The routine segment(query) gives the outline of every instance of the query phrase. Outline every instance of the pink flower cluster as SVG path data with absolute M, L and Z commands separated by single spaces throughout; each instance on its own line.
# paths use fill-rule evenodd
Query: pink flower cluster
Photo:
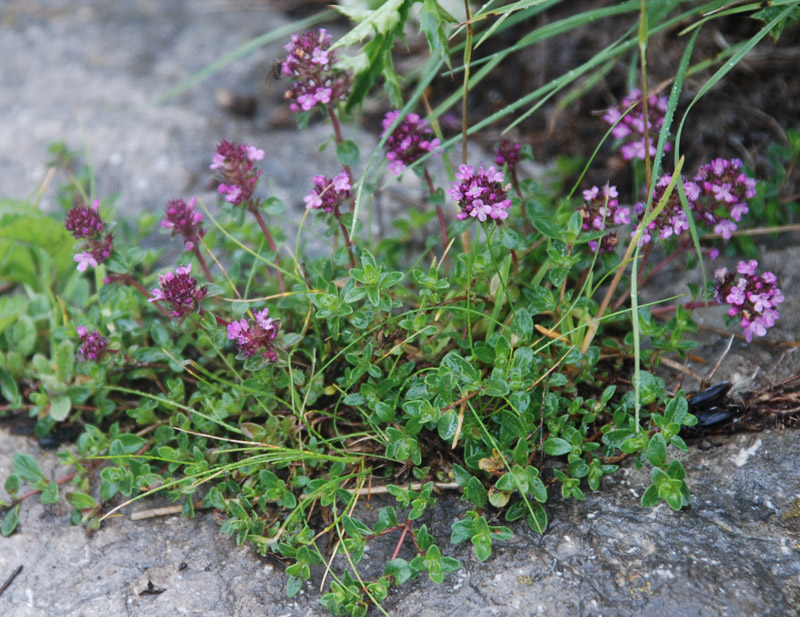
M 76 239 L 85 241 L 80 250 L 73 258 L 78 264 L 77 269 L 83 273 L 89 266 L 95 267 L 104 262 L 109 258 L 113 250 L 113 234 L 108 233 L 103 237 L 102 232 L 105 226 L 103 221 L 99 214 L 99 201 L 95 200 L 91 209 L 82 205 L 71 208 L 66 215 L 65 228 L 72 233 Z
M 150 302 L 159 301 L 167 302 L 170 306 L 172 315 L 179 320 L 198 309 L 201 301 L 206 295 L 207 291 L 205 287 L 198 287 L 197 282 L 191 275 L 192 265 L 187 266 L 179 266 L 174 272 L 168 272 L 158 277 L 159 287 L 151 290 L 152 296 L 149 300 Z
M 725 303 L 730 305 L 728 312 L 729 317 L 741 317 L 740 324 L 744 331 L 745 338 L 749 343 L 753 336 L 764 336 L 768 328 L 773 326 L 780 315 L 776 308 L 785 299 L 776 285 L 777 279 L 773 273 L 767 272 L 761 275 L 756 274 L 758 263 L 755 259 L 748 262 L 740 261 L 735 275 L 722 266 L 715 271 L 716 286 L 715 297 L 718 303 Z
M 108 339 L 104 337 L 96 330 L 90 333 L 86 326 L 77 326 L 77 333 L 81 340 L 81 344 L 77 352 L 78 361 L 101 361 L 108 352 Z
M 504 139 L 498 146 L 495 152 L 495 164 L 501 168 L 506 164 L 509 172 L 513 172 L 521 158 L 521 152 L 522 144 L 514 142 L 508 139 Z
M 165 217 L 161 222 L 161 227 L 171 229 L 171 236 L 173 237 L 179 234 L 183 236 L 186 250 L 193 250 L 201 238 L 205 235 L 205 231 L 202 226 L 203 214 L 193 211 L 197 200 L 191 197 L 187 203 L 182 199 L 174 199 L 169 201 L 165 211 Z
M 755 197 L 756 180 L 748 177 L 742 171 L 742 161 L 738 159 L 729 160 L 718 158 L 701 167 L 693 181 L 700 187 L 700 194 L 693 207 L 698 213 L 700 218 L 717 233 L 727 240 L 731 238 L 732 232 L 736 230 L 743 214 L 747 214 L 750 210 L 745 200 Z
M 742 172 L 742 162 L 738 159 L 727 160 L 719 158 L 701 167 L 693 181 L 682 180 L 690 211 L 696 212 L 698 218 L 726 240 L 730 239 L 743 215 L 750 212 L 746 200 L 755 196 L 756 181 Z M 678 191 L 676 187 L 659 216 L 649 224 L 642 237 L 642 243 L 651 241 L 651 231 L 657 230 L 659 237 L 665 239 L 673 235 L 677 236 L 690 227 L 680 202 Z M 652 205 L 654 207 L 659 203 L 666 187 L 670 183 L 671 175 L 667 174 L 661 178 L 654 189 Z M 644 211 L 644 202 L 635 205 L 635 212 L 641 216 Z
M 262 170 L 255 168 L 255 163 L 263 159 L 265 155 L 264 151 L 251 145 L 237 144 L 223 140 L 218 145 L 211 164 L 210 168 L 222 182 L 218 185 L 218 192 L 223 195 L 225 200 L 235 205 L 243 204 L 252 205 L 254 191 Z
M 388 166 L 395 176 L 399 175 L 410 165 L 428 153 L 436 152 L 442 142 L 437 138 L 431 139 L 433 132 L 426 121 L 415 113 L 411 113 L 397 126 L 386 141 L 387 151 L 386 157 L 390 162 Z M 389 111 L 382 121 L 383 129 L 382 138 L 386 135 L 392 125 L 400 115 L 400 111 Z
M 461 220 L 471 217 L 483 222 L 489 219 L 500 221 L 508 217 L 507 209 L 511 206 L 512 202 L 507 196 L 510 186 L 501 184 L 504 179 L 504 174 L 491 166 L 486 170 L 480 165 L 477 173 L 472 165 L 461 164 L 456 175 L 458 182 L 454 182 L 447 194 L 458 203 L 462 210 L 456 217 Z
M 279 325 L 276 321 L 268 317 L 268 308 L 254 313 L 254 322 L 249 322 L 243 319 L 229 323 L 227 327 L 227 333 L 228 339 L 237 341 L 241 357 L 252 357 L 262 350 L 261 356 L 271 362 L 277 362 L 277 355 L 272 344 L 278 333 Z
M 338 213 L 338 209 L 345 201 L 351 197 L 351 178 L 347 171 L 345 169 L 332 179 L 322 175 L 315 175 L 313 179 L 314 188 L 304 199 L 307 209 L 321 209 L 328 213 Z
M 602 231 L 613 225 L 630 224 L 630 208 L 620 206 L 617 200 L 618 194 L 616 187 L 605 185 L 602 190 L 595 186 L 583 192 L 584 202 L 579 211 L 583 219 L 582 230 L 586 232 Z M 610 232 L 601 238 L 599 244 L 594 239 L 588 242 L 589 246 L 593 252 L 597 251 L 599 246 L 599 252 L 611 252 L 617 244 L 616 232 Z
M 316 33 L 312 31 L 301 35 L 292 35 L 290 43 L 284 47 L 289 54 L 281 64 L 281 73 L 294 79 L 291 89 L 285 93 L 285 98 L 291 101 L 290 108 L 294 111 L 309 111 L 318 104 L 323 105 L 345 98 L 349 91 L 349 79 L 345 71 L 335 68 L 336 60 L 335 52 L 329 50 L 331 38 L 327 30 L 320 28 Z
M 621 148 L 621 152 L 624 159 L 629 160 L 636 158 L 642 160 L 646 158 L 646 148 L 648 148 L 651 156 L 655 156 L 656 150 L 654 143 L 658 139 L 663 125 L 668 103 L 668 98 L 655 95 L 649 96 L 647 100 L 648 119 L 645 124 L 644 103 L 641 91 L 634 89 L 618 106 L 608 108 L 603 118 L 608 124 L 613 125 L 619 121 L 612 131 L 612 135 L 617 139 L 626 141 Z M 645 145 L 645 126 L 647 125 L 648 141 Z M 665 152 L 672 148 L 668 141 L 665 146 Z M 623 117 L 623 113 L 632 106 L 632 110 Z
M 689 223 L 680 200 L 678 189 L 674 188 L 664 207 L 655 219 L 650 222 L 643 231 L 640 243 L 645 244 L 652 240 L 652 234 L 656 233 L 659 238 L 666 239 L 674 235 L 678 236 L 689 228 Z M 672 178 L 671 174 L 665 174 L 657 183 L 653 191 L 652 208 L 656 207 L 660 202 Z M 697 185 L 682 178 L 683 184 L 690 207 L 697 199 L 700 193 L 700 189 Z M 645 202 L 639 202 L 633 208 L 641 220 L 645 212 Z M 638 225 L 633 228 L 632 236 L 636 233 Z

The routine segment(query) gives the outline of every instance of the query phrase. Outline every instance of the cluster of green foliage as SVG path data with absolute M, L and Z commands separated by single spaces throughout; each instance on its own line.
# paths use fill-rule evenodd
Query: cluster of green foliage
M 59 221 L 25 202 L 0 201 L 0 365 L 1 414 L 24 413 L 36 419 L 36 436 L 44 440 L 60 425 L 79 426 L 81 435 L 58 455 L 74 472 L 62 483 L 49 480 L 33 456 L 18 454 L 4 488 L 10 496 L 0 532 L 8 536 L 17 527 L 23 498 L 36 493 L 43 503 L 55 503 L 62 495 L 73 508 L 72 521 L 94 529 L 115 510 L 156 492 L 179 502 L 188 517 L 199 507 L 219 511 L 226 536 L 288 559 L 288 595 L 296 595 L 316 564 L 328 563 L 319 540 L 344 558 L 321 601 L 334 615 L 362 615 L 386 598 L 390 587 L 425 574 L 436 584 L 460 567 L 421 521 L 437 498 L 436 488 L 457 489 L 469 507 L 452 526 L 451 544 L 471 542 L 478 560 L 489 559 L 494 544 L 510 538 L 511 528 L 492 524 L 500 515 L 509 523 L 523 519 L 538 534 L 548 529 L 546 502 L 555 494 L 581 500 L 628 456 L 636 466 L 652 465 L 652 483 L 641 496 L 644 507 L 664 502 L 677 511 L 690 503 L 685 473 L 673 450 L 687 450 L 680 429 L 695 423 L 682 392 L 672 397 L 654 370 L 663 354 L 684 354 L 693 344 L 684 337 L 695 328 L 688 311 L 678 307 L 669 320 L 659 320 L 638 300 L 635 241 L 625 254 L 594 255 L 587 243 L 599 236 L 582 232 L 577 200 L 523 179 L 506 224 L 479 226 L 471 220 L 452 222 L 447 260 L 434 237 L 418 255 L 408 255 L 408 239 L 421 234 L 433 212 L 412 210 L 395 224 L 400 235 L 370 243 L 357 217 L 375 190 L 380 148 L 373 152 L 356 187 L 355 214 L 341 217 L 350 230 L 354 244 L 285 259 L 269 249 L 260 228 L 245 221 L 245 212 L 228 205 L 206 219 L 212 223 L 203 245 L 218 267 L 202 312 L 180 321 L 167 319 L 131 285 L 103 282 L 108 272 L 128 276 L 154 288 L 162 253 L 140 248 L 157 221 L 153 215 L 115 225 L 115 256 L 91 275 L 74 270 L 73 239 Z M 430 44 L 431 59 L 410 83 L 391 68 L 396 41 L 408 27 L 412 0 L 392 0 L 377 8 L 346 12 L 357 24 L 341 45 L 364 45 L 347 110 L 355 110 L 382 77 L 392 104 L 410 112 L 445 63 L 464 78 L 465 88 L 433 110 L 431 121 L 462 99 L 511 52 L 610 15 L 631 14 L 637 23 L 614 44 L 583 65 L 444 142 L 446 168 L 451 148 L 466 136 L 509 117 L 513 126 L 575 80 L 603 72 L 609 63 L 645 54 L 649 35 L 680 23 L 695 24 L 670 98 L 667 131 L 674 116 L 695 38 L 706 21 L 728 13 L 727 2 L 627 1 L 534 29 L 508 50 L 474 60 L 473 51 L 485 38 L 536 15 L 557 2 L 489 3 L 473 15 L 470 27 L 456 21 L 434 0 L 423 0 L 420 24 Z M 218 320 L 240 319 L 266 306 L 281 323 L 275 364 L 256 356 L 243 361 Z M 704 95 L 751 48 L 797 10 L 793 3 L 773 2 L 775 12 L 756 37 L 733 45 L 713 61 L 720 67 L 697 97 Z M 357 567 L 368 541 L 394 532 L 414 556 L 388 558 L 382 575 L 364 582 Z M 92 169 L 78 170 L 68 150 L 57 147 L 58 164 L 75 172 L 59 198 L 64 209 L 93 200 Z M 109 356 L 99 363 L 76 361 L 76 326 L 96 328 L 110 339 Z M 396 500 L 368 524 L 358 518 L 355 505 L 379 485 Z M 775 225 L 781 179 L 761 184 L 759 217 Z M 627 283 L 632 307 L 607 312 L 600 299 Z M 795 164 L 800 147 L 794 132 L 791 148 L 773 152 L 778 166 Z M 354 143 L 339 142 L 341 164 L 364 163 Z M 285 206 L 274 197 L 264 202 L 263 214 L 279 217 Z M 274 272 L 280 268 L 288 287 L 279 293 Z M 272 230 L 278 246 L 291 241 L 280 228 Z M 659 155 L 643 185 L 659 176 Z M 446 204 L 440 190 L 430 196 L 430 206 Z M 336 221 L 320 237 L 339 234 Z M 681 166 L 678 138 L 674 161 Z M 100 205 L 106 219 L 112 203 Z

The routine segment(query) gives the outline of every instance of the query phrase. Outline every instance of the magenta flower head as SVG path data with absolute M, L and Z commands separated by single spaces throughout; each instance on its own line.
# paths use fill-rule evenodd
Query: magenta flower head
M 72 233 L 75 238 L 84 241 L 74 259 L 77 264 L 77 269 L 81 272 L 85 271 L 89 266 L 96 267 L 106 261 L 113 251 L 113 234 L 109 233 L 104 236 L 102 234 L 105 224 L 99 214 L 99 200 L 95 200 L 91 209 L 82 205 L 71 208 L 66 215 L 65 228 Z
M 174 272 L 168 272 L 159 276 L 159 287 L 152 290 L 152 296 L 149 301 L 164 301 L 170 305 L 172 315 L 177 319 L 181 319 L 200 308 L 200 302 L 206 295 L 207 291 L 205 287 L 198 287 L 197 282 L 191 275 L 191 263 L 187 266 L 179 266 Z
M 661 239 L 666 239 L 672 236 L 678 236 L 689 229 L 689 223 L 681 203 L 677 186 L 671 194 L 664 207 L 655 219 L 651 221 L 643 231 L 640 243 L 645 244 L 651 241 L 654 233 Z M 671 174 L 665 174 L 656 184 L 653 190 L 653 196 L 651 208 L 655 208 L 660 202 L 672 178 Z M 682 178 L 683 184 L 690 209 L 693 209 L 700 192 L 699 186 Z M 645 202 L 639 202 L 633 207 L 641 221 L 645 210 Z M 631 235 L 635 235 L 638 225 L 637 225 Z
M 268 308 L 254 313 L 254 319 L 251 323 L 244 319 L 228 323 L 227 332 L 228 339 L 237 341 L 241 357 L 251 357 L 260 352 L 262 357 L 271 362 L 277 362 L 277 355 L 272 344 L 277 335 L 279 328 L 279 323 L 268 317 Z
M 281 64 L 281 73 L 294 79 L 291 89 L 285 93 L 285 98 L 291 101 L 290 108 L 294 111 L 309 111 L 317 105 L 326 105 L 334 101 L 344 99 L 349 92 L 350 81 L 346 72 L 335 67 L 336 61 L 335 52 L 330 50 L 331 37 L 327 30 L 321 28 L 316 32 L 311 31 L 301 35 L 292 35 L 290 43 L 285 46 L 288 55 Z
M 648 96 L 648 110 L 647 132 L 649 137 L 648 143 L 645 145 L 645 120 L 643 98 L 640 90 L 634 89 L 618 106 L 608 108 L 603 118 L 608 124 L 613 125 L 619 121 L 612 131 L 612 135 L 617 139 L 625 141 L 620 150 L 624 159 L 629 160 L 636 158 L 642 160 L 646 158 L 647 147 L 651 156 L 655 156 L 656 148 L 654 144 L 658 139 L 663 125 L 668 103 L 668 98 L 655 95 Z M 668 141 L 665 146 L 665 153 L 672 148 Z M 623 113 L 633 105 L 632 110 L 623 117 Z
M 255 167 L 256 162 L 264 158 L 264 151 L 251 145 L 237 144 L 223 140 L 218 145 L 210 168 L 221 181 L 218 187 L 218 193 L 224 196 L 224 200 L 235 205 L 244 204 L 249 206 L 253 204 L 253 196 L 256 186 L 261 174 L 261 170 Z
M 510 174 L 515 170 L 517 164 L 521 159 L 521 152 L 522 144 L 514 142 L 508 139 L 504 139 L 497 147 L 495 151 L 495 164 L 502 168 L 505 164 Z
M 780 315 L 776 307 L 785 300 L 781 291 L 777 286 L 777 279 L 773 273 L 765 272 L 762 276 L 756 273 L 758 263 L 755 259 L 748 262 L 740 261 L 735 274 L 722 267 L 717 269 L 715 273 L 716 284 L 715 295 L 716 302 L 730 305 L 728 315 L 732 318 L 740 318 L 740 323 L 746 340 L 750 342 L 753 336 L 764 336 L 768 328 L 773 326 Z
M 165 217 L 161 222 L 161 226 L 165 228 L 171 229 L 171 236 L 173 237 L 179 234 L 183 236 L 186 250 L 193 250 L 201 238 L 206 234 L 201 224 L 203 217 L 201 213 L 193 211 L 197 200 L 191 197 L 187 203 L 182 199 L 174 199 L 169 201 L 165 211 Z
M 461 220 L 471 217 L 482 222 L 491 219 L 499 222 L 508 217 L 507 209 L 511 206 L 512 202 L 507 196 L 510 185 L 503 185 L 504 174 L 491 166 L 486 170 L 480 165 L 477 173 L 472 165 L 461 164 L 456 175 L 458 182 L 453 182 L 448 194 L 453 199 L 458 202 L 462 210 L 456 217 Z
M 591 232 L 602 231 L 612 226 L 630 223 L 630 208 L 620 206 L 617 200 L 618 194 L 616 187 L 606 185 L 601 189 L 596 186 L 583 192 L 584 202 L 579 210 L 583 220 L 581 229 L 585 232 Z M 612 251 L 617 243 L 616 232 L 610 232 L 601 238 L 599 245 L 597 241 L 591 239 L 588 243 L 592 251 L 607 252 Z
M 95 200 L 91 208 L 81 205 L 75 206 L 68 211 L 65 221 L 65 228 L 72 233 L 76 239 L 94 239 L 99 236 L 103 229 L 104 225 L 103 221 L 99 214 L 99 200 Z
M 421 158 L 428 153 L 436 153 L 441 143 L 438 138 L 433 138 L 433 132 L 426 121 L 414 112 L 406 116 L 404 120 L 400 122 L 388 138 L 386 143 L 387 151 L 386 157 L 390 162 L 388 167 L 395 176 L 400 175 L 407 167 Z M 387 132 L 400 115 L 400 111 L 389 111 L 382 121 L 383 129 L 382 137 L 386 136 Z
M 314 188 L 304 199 L 307 209 L 321 209 L 328 213 L 333 213 L 338 214 L 339 207 L 347 200 L 351 197 L 351 178 L 347 171 L 345 169 L 332 179 L 322 175 L 316 175 L 313 179 Z
M 77 357 L 79 361 L 92 361 L 97 362 L 102 361 L 108 352 L 108 339 L 104 337 L 96 330 L 89 333 L 87 326 L 77 326 L 77 333 L 81 340 L 81 344 L 77 352 Z
M 701 167 L 694 181 L 700 188 L 700 194 L 695 206 L 700 218 L 717 233 L 722 235 L 724 239 L 728 240 L 737 227 L 736 223 L 741 222 L 741 216 L 750 212 L 746 201 L 756 195 L 756 180 L 748 177 L 742 171 L 742 161 L 738 159 L 727 160 L 718 158 Z

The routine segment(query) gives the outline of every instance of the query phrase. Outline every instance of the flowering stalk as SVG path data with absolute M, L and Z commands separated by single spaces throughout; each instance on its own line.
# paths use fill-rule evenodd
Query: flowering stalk
M 356 267 L 355 259 L 352 242 L 349 234 L 341 219 L 340 206 L 351 197 L 351 177 L 346 167 L 336 176 L 332 179 L 322 175 L 314 175 L 313 182 L 314 187 L 304 199 L 307 209 L 318 209 L 334 216 L 342 232 L 350 257 L 351 267 Z
M 206 295 L 207 291 L 205 287 L 198 287 L 197 282 L 191 275 L 192 265 L 180 266 L 173 272 L 168 272 L 158 277 L 159 287 L 152 289 L 151 302 L 163 301 L 169 304 L 171 309 L 171 315 L 180 321 L 193 312 L 202 312 L 201 301 Z
M 264 235 L 271 251 L 277 254 L 277 248 L 273 238 L 258 208 L 260 204 L 259 200 L 254 197 L 254 192 L 261 175 L 261 170 L 255 167 L 255 163 L 263 159 L 265 155 L 264 151 L 251 145 L 236 144 L 223 140 L 218 145 L 210 167 L 222 181 L 218 187 L 218 192 L 225 196 L 224 200 L 235 205 L 243 205 L 248 211 L 252 213 Z M 280 270 L 276 264 L 275 268 L 276 278 L 281 292 L 285 293 L 285 285 Z
M 400 111 L 391 111 L 386 114 L 382 122 L 384 130 L 381 136 L 386 138 L 388 168 L 396 176 L 400 175 L 408 167 L 429 153 L 439 154 L 441 141 L 433 136 L 433 132 L 426 121 L 417 114 L 408 114 L 394 129 L 391 134 L 387 133 L 399 117 Z M 448 244 L 448 237 L 446 223 L 441 205 L 436 203 L 435 207 L 439 221 L 443 250 L 445 252 Z M 435 194 L 436 189 L 427 167 L 422 165 L 423 172 L 431 197 Z
M 268 316 L 268 308 L 261 311 L 256 311 L 252 322 L 242 319 L 230 322 L 227 326 L 227 333 L 228 339 L 237 341 L 241 358 L 251 357 L 259 353 L 266 360 L 273 363 L 277 361 L 277 354 L 273 346 L 273 342 L 277 335 L 280 324 Z
M 718 268 L 715 274 L 716 281 L 715 300 L 719 303 L 729 304 L 728 317 L 739 319 L 746 341 L 750 342 L 753 336 L 764 336 L 768 328 L 772 327 L 780 316 L 776 307 L 784 301 L 781 290 L 777 288 L 777 278 L 772 272 L 766 272 L 760 275 L 756 273 L 758 263 L 755 259 L 748 262 L 740 261 L 735 274 L 722 267 Z
M 191 197 L 187 203 L 182 199 L 169 200 L 165 213 L 165 218 L 160 222 L 163 228 L 171 229 L 171 236 L 183 235 L 185 249 L 193 252 L 199 263 L 209 283 L 213 283 L 213 278 L 199 247 L 200 242 L 206 232 L 201 223 L 203 218 L 202 214 L 194 210 L 196 199 Z
M 109 340 L 104 337 L 96 330 L 90 333 L 86 326 L 80 325 L 76 330 L 81 340 L 81 344 L 77 351 L 77 357 L 79 361 L 87 361 L 98 362 L 102 361 L 109 352 L 108 347 Z
M 81 272 L 85 271 L 89 266 L 96 268 L 107 260 L 113 251 L 113 234 L 108 232 L 105 236 L 101 235 L 106 225 L 99 214 L 99 200 L 95 200 L 91 208 L 81 205 L 75 206 L 68 211 L 65 220 L 65 227 L 77 240 L 84 240 L 81 250 L 73 258 L 78 264 L 77 269 Z

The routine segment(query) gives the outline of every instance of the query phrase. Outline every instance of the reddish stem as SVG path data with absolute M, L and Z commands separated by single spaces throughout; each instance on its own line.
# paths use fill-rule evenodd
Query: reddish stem
M 353 251 L 353 246 L 348 232 L 346 228 L 341 219 L 341 215 L 338 211 L 338 209 L 334 210 L 334 214 L 342 232 L 348 251 L 351 265 L 352 269 L 356 267 L 356 263 Z
M 402 527 L 402 532 L 397 544 L 390 559 L 393 560 L 397 558 L 399 554 L 406 537 L 410 529 L 411 521 L 406 521 Z
M 332 124 L 335 140 L 338 145 L 344 142 L 339 121 L 333 108 L 330 104 L 328 107 L 328 114 Z M 346 164 L 343 166 L 352 182 L 353 176 L 350 166 Z M 355 209 L 355 199 L 350 199 L 350 210 L 352 214 Z

